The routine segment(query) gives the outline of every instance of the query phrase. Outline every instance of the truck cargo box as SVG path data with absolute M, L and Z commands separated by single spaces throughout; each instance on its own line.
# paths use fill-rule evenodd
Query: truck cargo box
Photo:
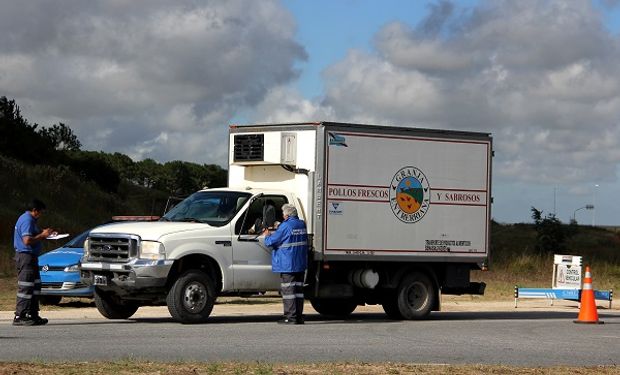
M 492 137 L 487 133 L 438 130 L 322 122 L 312 123 L 240 126 L 231 128 L 231 144 L 229 186 L 274 187 L 292 191 L 300 198 L 314 241 L 315 258 L 324 260 L 407 261 L 480 263 L 488 257 L 491 204 L 491 175 Z

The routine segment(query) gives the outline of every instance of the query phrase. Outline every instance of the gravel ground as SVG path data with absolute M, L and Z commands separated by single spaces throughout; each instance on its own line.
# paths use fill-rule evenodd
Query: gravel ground
M 444 296 L 442 300 L 442 311 L 455 312 L 466 312 L 477 311 L 482 312 L 507 311 L 560 311 L 569 312 L 574 311 L 577 316 L 579 311 L 577 302 L 557 300 L 551 305 L 548 300 L 538 299 L 520 299 L 516 309 L 514 305 L 514 300 L 496 301 L 481 301 L 475 297 L 467 296 Z M 259 299 L 224 298 L 215 305 L 211 316 L 277 315 L 282 313 L 281 301 L 277 298 Z M 41 315 L 51 319 L 77 319 L 81 318 L 92 319 L 103 318 L 95 307 L 67 307 L 63 308 L 53 307 L 52 309 L 42 306 Z M 133 317 L 137 318 L 170 317 L 166 306 L 158 306 L 156 307 L 141 307 Z M 356 313 L 383 313 L 383 308 L 378 305 L 357 306 Z M 14 311 L 0 311 L 0 321 L 6 321 L 13 320 Z M 599 312 L 608 311 L 608 303 L 598 301 Z M 310 305 L 306 302 L 305 314 L 317 314 Z M 617 302 L 612 308 L 613 311 L 619 311 L 620 307 Z

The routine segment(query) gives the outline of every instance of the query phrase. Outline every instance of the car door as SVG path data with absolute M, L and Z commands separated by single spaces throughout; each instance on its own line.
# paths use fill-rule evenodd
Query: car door
M 239 290 L 252 290 L 256 291 L 273 290 L 278 290 L 280 282 L 279 275 L 271 271 L 271 249 L 264 244 L 264 237 L 257 233 L 252 233 L 258 218 L 262 220 L 263 212 L 268 211 L 264 209 L 265 205 L 272 204 L 275 210 L 275 221 L 279 222 L 283 221 L 281 206 L 289 201 L 282 195 L 263 195 L 252 202 L 248 209 L 240 215 L 234 227 L 233 244 L 233 267 L 234 289 Z

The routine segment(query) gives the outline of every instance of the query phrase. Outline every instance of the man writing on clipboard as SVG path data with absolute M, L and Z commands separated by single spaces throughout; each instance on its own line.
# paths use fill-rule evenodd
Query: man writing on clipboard
M 41 282 L 38 264 L 38 257 L 41 251 L 42 245 L 42 241 L 48 238 L 53 233 L 53 229 L 49 228 L 41 229 L 37 226 L 37 221 L 46 209 L 46 205 L 41 201 L 37 199 L 33 199 L 29 204 L 26 211 L 19 218 L 15 226 L 14 235 L 14 246 L 16 253 L 15 258 L 18 275 L 17 277 L 18 283 L 15 317 L 12 325 L 23 326 L 43 325 L 47 324 L 48 320 L 39 316 L 39 298 L 41 287 Z

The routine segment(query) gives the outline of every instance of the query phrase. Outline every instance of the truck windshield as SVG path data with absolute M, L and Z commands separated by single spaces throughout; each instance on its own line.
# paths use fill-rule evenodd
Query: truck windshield
M 206 191 L 194 193 L 190 196 L 181 202 L 164 215 L 160 220 L 165 221 L 181 221 L 206 223 L 215 226 L 222 226 L 229 222 L 252 195 L 248 193 L 224 191 Z

